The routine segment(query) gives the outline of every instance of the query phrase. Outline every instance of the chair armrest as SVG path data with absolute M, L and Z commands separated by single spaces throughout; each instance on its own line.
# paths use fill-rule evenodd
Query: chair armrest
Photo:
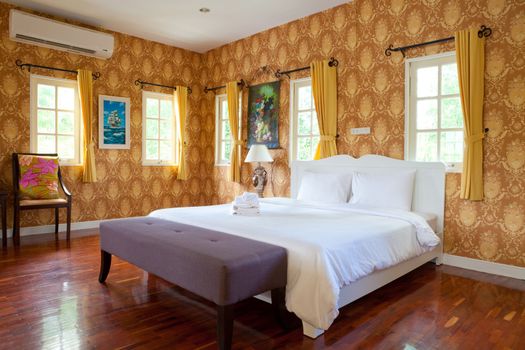
M 62 189 L 66 196 L 69 198 L 72 196 L 70 192 L 67 188 L 61 178 L 60 181 L 59 180 Z
M 62 189 L 66 196 L 69 202 L 71 199 L 72 194 L 71 193 L 67 188 L 64 183 L 60 169 L 58 171 L 58 180 Z

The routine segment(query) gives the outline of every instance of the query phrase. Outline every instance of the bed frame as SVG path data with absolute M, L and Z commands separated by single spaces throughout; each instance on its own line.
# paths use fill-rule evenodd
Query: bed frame
M 350 173 L 356 171 L 368 173 L 387 173 L 398 170 L 409 169 L 416 170 L 412 209 L 414 211 L 433 214 L 437 216 L 437 233 L 443 242 L 445 187 L 445 164 L 438 162 L 422 162 L 404 161 L 376 155 L 367 155 L 357 159 L 347 155 L 340 155 L 315 161 L 297 161 L 292 164 L 291 179 L 291 197 L 296 199 L 301 179 L 305 172 L 328 173 Z M 338 307 L 340 308 L 385 285 L 430 261 L 434 261 L 438 265 L 442 263 L 443 247 L 441 243 L 431 251 L 387 269 L 377 271 L 365 277 L 342 288 L 339 296 Z M 324 333 L 324 329 L 319 329 L 302 320 L 304 335 L 315 338 Z M 269 297 L 261 296 L 260 299 L 268 301 Z

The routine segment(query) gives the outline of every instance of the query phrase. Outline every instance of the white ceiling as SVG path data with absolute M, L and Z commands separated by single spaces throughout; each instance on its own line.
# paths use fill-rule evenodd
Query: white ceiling
M 90 25 L 112 30 L 202 53 L 225 44 L 291 21 L 349 2 L 349 0 L 8 0 L 7 2 L 23 7 L 74 20 Z M 209 13 L 198 12 L 203 6 L 211 9 Z

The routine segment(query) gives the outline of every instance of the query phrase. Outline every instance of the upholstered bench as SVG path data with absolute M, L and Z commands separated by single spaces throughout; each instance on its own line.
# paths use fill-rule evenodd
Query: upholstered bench
M 143 217 L 117 220 L 100 223 L 101 264 L 99 282 L 103 283 L 106 279 L 110 269 L 112 254 L 210 301 L 214 302 L 218 307 L 217 336 L 220 350 L 231 348 L 233 325 L 233 307 L 235 303 L 270 290 L 275 313 L 282 324 L 288 317 L 284 303 L 287 272 L 287 251 L 281 247 L 232 235 L 151 217 Z

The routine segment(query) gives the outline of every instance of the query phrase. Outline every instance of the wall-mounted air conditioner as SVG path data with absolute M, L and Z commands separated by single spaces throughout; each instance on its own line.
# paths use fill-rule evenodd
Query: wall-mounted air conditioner
M 105 59 L 109 58 L 113 55 L 114 39 L 113 35 L 84 28 L 41 17 L 16 10 L 10 10 L 10 38 L 15 41 L 32 44 L 59 50 Z

